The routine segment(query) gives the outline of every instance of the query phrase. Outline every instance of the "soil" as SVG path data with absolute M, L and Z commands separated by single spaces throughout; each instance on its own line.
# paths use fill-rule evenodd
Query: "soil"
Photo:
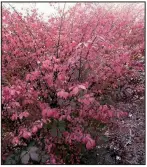
M 117 147 L 118 147 L 118 151 L 122 152 L 122 154 L 120 154 L 120 156 L 122 160 L 122 164 L 138 165 L 140 164 L 141 165 L 145 164 L 145 103 L 144 96 L 136 100 L 133 100 L 132 103 L 119 103 L 118 106 L 119 108 L 128 112 L 129 113 L 129 117 L 124 120 L 120 121 L 118 121 L 118 130 L 117 128 L 115 132 L 115 129 L 111 128 L 110 133 L 111 139 L 112 141 L 110 146 L 113 145 Z M 121 144 L 121 148 L 120 146 Z
M 115 121 L 110 125 L 109 125 L 105 134 L 107 136 L 108 140 L 107 142 L 99 143 L 97 145 L 96 149 L 93 150 L 88 152 L 83 156 L 82 160 L 82 164 L 95 164 L 104 165 L 102 164 L 109 165 L 119 164 L 130 165 L 141 165 L 145 164 L 145 103 L 144 94 L 137 99 L 133 98 L 128 102 L 127 103 L 127 98 L 125 102 L 117 102 L 116 107 L 121 110 L 128 112 L 129 116 L 127 118 L 120 120 Z

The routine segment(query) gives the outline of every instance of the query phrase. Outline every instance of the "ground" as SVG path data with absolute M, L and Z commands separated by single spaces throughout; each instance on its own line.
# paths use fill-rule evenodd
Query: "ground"
M 145 98 L 144 93 L 137 98 L 133 98 L 127 102 L 127 98 L 125 101 L 116 103 L 116 107 L 118 108 L 129 113 L 129 115 L 127 118 L 120 120 L 115 120 L 112 124 L 108 125 L 108 127 L 105 133 L 107 137 L 107 142 L 102 142 L 100 141 L 97 145 L 96 149 L 88 152 L 83 156 L 82 163 L 87 164 L 107 164 L 111 165 L 116 164 L 139 165 L 141 165 L 145 164 Z

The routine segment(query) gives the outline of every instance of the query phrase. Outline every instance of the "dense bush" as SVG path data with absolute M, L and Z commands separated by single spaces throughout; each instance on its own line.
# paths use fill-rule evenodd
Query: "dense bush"
M 44 21 L 41 15 L 34 9 L 30 15 L 24 16 L 13 8 L 13 12 L 5 7 L 2 8 L 2 121 L 3 135 L 9 133 L 10 137 L 7 141 L 7 145 L 11 151 L 19 147 L 24 147 L 33 140 L 44 150 L 47 152 L 50 157 L 45 163 L 50 164 L 60 164 L 67 163 L 69 164 L 80 163 L 80 154 L 83 149 L 93 149 L 96 145 L 98 138 L 96 131 L 99 123 L 107 123 L 116 118 L 127 116 L 126 112 L 120 111 L 102 98 L 110 94 L 110 97 L 115 97 L 115 92 L 122 94 L 118 91 L 133 80 L 139 77 L 141 71 L 144 71 L 144 66 L 140 60 L 144 57 L 144 10 L 142 6 L 133 5 L 134 7 L 127 5 L 123 8 L 116 10 L 104 7 L 104 6 L 91 3 L 86 4 L 82 3 L 78 3 L 66 12 L 65 9 L 65 4 L 63 9 L 58 9 L 58 16 L 49 16 L 48 21 Z M 136 88 L 133 84 L 132 88 L 140 92 L 144 88 L 141 84 Z M 6 152 L 6 147 L 2 146 L 3 154 Z M 6 142 L 4 137 L 2 142 Z

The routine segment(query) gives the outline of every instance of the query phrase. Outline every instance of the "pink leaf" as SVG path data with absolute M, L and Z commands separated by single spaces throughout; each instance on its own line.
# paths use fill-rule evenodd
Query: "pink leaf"
M 69 116 L 68 114 L 67 119 L 68 121 L 72 121 L 70 114 Z
M 23 134 L 23 138 L 28 139 L 31 137 L 31 133 L 26 131 L 24 131 Z
M 44 77 L 45 81 L 47 82 L 48 86 L 51 86 L 53 83 L 53 75 L 51 74 L 46 74 Z
M 123 112 L 121 111 L 117 113 L 117 117 L 119 118 L 128 116 L 128 113 L 127 112 Z
M 78 87 L 82 89 L 86 90 L 86 87 L 83 85 L 79 85 Z
M 12 144 L 17 145 L 19 142 L 19 138 L 18 137 L 14 137 L 12 141 Z
M 75 87 L 71 92 L 70 94 L 73 95 L 77 95 L 79 91 L 78 87 Z
M 19 119 L 22 119 L 23 117 L 23 113 L 20 113 L 19 115 Z
M 61 91 L 57 93 L 57 96 L 62 98 L 67 99 L 67 98 L 69 95 L 69 93 L 64 91 L 65 90 L 61 90 Z
M 50 152 L 53 145 L 51 144 L 47 146 L 48 152 Z
M 53 117 L 54 115 L 54 110 L 48 110 L 47 113 L 47 117 Z
M 90 103 L 89 99 L 79 99 L 78 101 L 86 105 L 89 105 Z
M 18 116 L 18 114 L 16 113 L 14 113 L 11 118 L 12 121 L 17 120 Z
M 86 105 L 89 105 L 94 102 L 95 99 L 92 97 L 91 98 L 89 94 L 88 94 L 86 95 L 81 99 L 78 99 L 78 101 Z
M 43 109 L 42 112 L 42 116 L 45 117 L 47 116 L 47 109 Z
M 50 109 L 49 107 L 47 108 L 42 110 L 42 114 L 43 118 L 50 117 L 48 118 L 52 117 L 56 118 L 54 117 L 58 118 L 58 114 L 56 109 Z
M 26 119 L 29 115 L 29 114 L 26 110 L 24 113 L 23 111 L 23 115 Z
M 32 77 L 32 80 L 34 80 L 38 78 L 40 74 L 40 72 L 39 71 L 35 71 L 31 73 Z
M 72 41 L 71 46 L 74 47 L 77 45 L 75 41 Z
M 115 69 L 117 74 L 119 75 L 120 74 L 122 69 L 121 68 L 120 66 L 116 66 Z
M 49 65 L 51 64 L 50 60 L 47 60 L 43 61 L 42 65 L 43 69 L 49 69 Z
M 10 90 L 10 94 L 13 96 L 14 96 L 16 91 L 14 90 Z
M 38 130 L 37 126 L 33 126 L 32 129 L 32 133 L 36 133 Z
M 41 121 L 40 124 L 37 125 L 37 128 L 40 129 L 43 127 L 43 123 Z
M 113 116 L 113 111 L 109 110 L 107 112 L 109 117 L 112 118 Z
M 27 74 L 26 77 L 26 81 L 32 80 L 31 79 L 31 74 Z
M 53 117 L 57 119 L 59 118 L 59 113 L 55 112 L 54 113 Z
M 65 75 L 60 74 L 59 76 L 58 74 L 58 79 L 62 81 L 64 81 L 66 79 Z
M 17 102 L 12 102 L 11 105 L 13 108 L 18 107 L 20 107 L 20 104 Z
M 85 137 L 84 136 L 82 140 L 84 144 L 86 144 L 90 139 L 91 141 L 91 138 L 89 134 L 88 133 Z
M 26 139 L 32 138 L 31 137 L 31 133 L 26 131 L 24 131 L 22 137 Z
M 86 147 L 88 150 L 90 149 L 93 149 L 95 146 L 95 141 L 92 139 L 91 139 L 87 142 Z

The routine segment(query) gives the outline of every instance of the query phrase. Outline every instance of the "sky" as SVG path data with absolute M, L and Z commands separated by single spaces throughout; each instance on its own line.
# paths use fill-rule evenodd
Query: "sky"
M 31 8 L 32 10 L 34 6 L 37 10 L 38 8 L 38 12 L 41 13 L 39 14 L 44 13 L 44 18 L 47 19 L 47 16 L 51 15 L 51 14 L 56 12 L 56 10 L 52 7 L 48 4 L 50 3 L 38 3 L 28 2 L 26 3 L 4 3 L 2 4 L 6 7 L 9 7 L 11 11 L 12 10 L 13 10 L 9 5 L 9 4 L 15 8 L 19 13 L 21 10 L 24 15 L 26 14 L 25 10 L 28 9 L 26 10 L 31 11 Z M 70 8 L 76 4 L 74 3 L 66 3 L 65 11 L 69 9 Z M 60 2 L 60 7 L 63 8 L 64 4 L 65 3 L 61 3 Z M 59 4 L 59 3 L 56 5 L 57 7 Z M 24 10 L 21 9 L 23 8 Z
M 33 8 L 33 7 L 37 8 L 39 13 L 41 14 L 44 13 L 44 17 L 43 17 L 46 22 L 48 19 L 47 15 L 48 16 L 54 13 L 55 14 L 56 14 L 56 10 L 51 6 L 50 6 L 48 2 L 36 3 L 32 2 L 22 3 L 11 3 L 7 4 L 9 3 L 4 2 L 6 3 L 3 3 L 4 6 L 9 7 L 11 7 L 8 5 L 11 4 L 19 13 L 21 11 L 25 17 L 26 13 L 27 15 L 26 9 L 28 10 L 28 14 Z M 132 3 L 134 4 L 128 3 L 122 3 L 116 2 L 118 3 L 114 2 L 116 3 L 100 3 L 98 4 L 109 8 L 112 7 L 113 7 L 114 10 L 118 10 L 124 6 L 125 8 L 125 4 L 127 6 L 131 5 L 132 9 L 140 5 L 143 5 L 143 3 Z M 67 2 L 66 4 L 65 11 L 74 6 L 75 4 L 76 3 L 71 3 Z M 57 6 L 59 5 L 62 9 L 64 5 L 64 1 L 62 4 L 61 2 L 59 3 L 60 2 L 56 3 L 56 7 Z M 10 8 L 11 11 L 14 9 Z M 21 9 L 23 8 L 24 10 Z

